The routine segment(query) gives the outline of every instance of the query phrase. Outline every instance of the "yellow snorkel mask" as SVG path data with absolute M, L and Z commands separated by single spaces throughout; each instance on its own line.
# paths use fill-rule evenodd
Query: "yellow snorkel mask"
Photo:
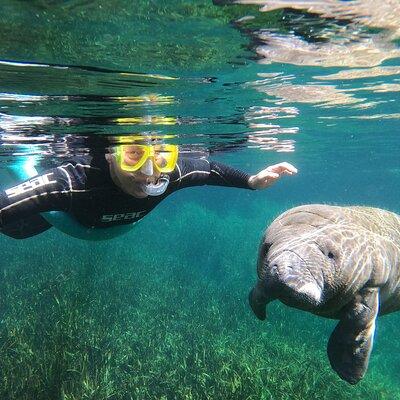
M 176 165 L 178 157 L 178 146 L 169 144 L 146 145 L 138 144 L 129 144 L 127 145 L 121 145 L 117 146 L 116 153 L 117 162 L 122 170 L 130 172 L 136 171 L 142 168 L 150 158 L 156 170 L 162 173 L 168 173 L 173 171 Z
M 169 183 L 169 176 L 165 174 L 172 172 L 175 168 L 178 158 L 179 150 L 177 145 L 166 144 L 162 143 L 153 145 L 149 144 L 141 144 L 137 143 L 116 145 L 116 159 L 119 166 L 123 171 L 132 172 L 138 171 L 149 176 L 153 175 L 154 168 L 162 174 L 156 183 L 147 183 L 141 185 L 141 189 L 147 194 L 151 196 L 157 196 L 163 194 L 166 190 Z

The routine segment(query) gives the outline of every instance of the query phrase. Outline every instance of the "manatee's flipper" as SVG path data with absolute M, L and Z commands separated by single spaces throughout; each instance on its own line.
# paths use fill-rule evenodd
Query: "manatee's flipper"
M 265 293 L 265 290 L 262 285 L 260 281 L 251 291 L 249 294 L 249 302 L 252 309 L 257 318 L 261 320 L 265 320 L 266 318 L 266 305 L 268 302 L 267 297 Z
M 373 344 L 373 340 L 375 328 L 375 321 L 378 313 L 379 303 L 379 288 L 367 288 L 360 291 L 355 297 L 352 302 L 345 307 L 344 312 L 339 322 L 330 337 L 327 350 L 329 359 L 332 367 L 338 374 L 343 379 L 351 384 L 355 384 L 362 379 L 368 367 L 369 359 Z

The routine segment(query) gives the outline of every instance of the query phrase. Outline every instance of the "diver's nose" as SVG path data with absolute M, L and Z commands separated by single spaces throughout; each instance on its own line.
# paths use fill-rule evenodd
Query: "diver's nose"
M 153 163 L 151 159 L 149 158 L 148 158 L 143 166 L 142 166 L 140 170 L 143 174 L 148 176 L 152 176 L 154 171 L 153 168 Z

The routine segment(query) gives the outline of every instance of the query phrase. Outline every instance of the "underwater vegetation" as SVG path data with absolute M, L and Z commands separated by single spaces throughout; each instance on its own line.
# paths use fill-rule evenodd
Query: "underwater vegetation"
M 270 324 L 260 323 L 252 314 L 247 302 L 248 292 L 256 277 L 255 272 L 257 246 L 265 220 L 255 219 L 256 210 L 249 209 L 240 216 L 230 209 L 218 213 L 200 202 L 190 202 L 183 206 L 178 197 L 143 221 L 129 235 L 103 243 L 88 243 L 68 238 L 54 231 L 22 243 L 1 237 L 2 256 L 0 290 L 0 399 L 53 399 L 73 400 L 138 399 L 359 399 L 400 399 L 399 380 L 395 378 L 397 371 L 388 369 L 393 351 L 389 337 L 396 333 L 395 325 L 384 324 L 385 335 L 378 335 L 378 348 L 374 350 L 369 373 L 363 382 L 353 387 L 341 381 L 330 369 L 325 352 L 325 336 L 332 326 L 331 322 L 299 314 L 274 304 Z M 268 218 L 272 219 L 284 206 L 270 205 Z

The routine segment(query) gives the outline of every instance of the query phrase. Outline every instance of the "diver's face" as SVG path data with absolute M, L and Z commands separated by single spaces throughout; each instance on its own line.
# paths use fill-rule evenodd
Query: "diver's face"
M 128 194 L 138 198 L 144 198 L 148 196 L 142 189 L 144 184 L 156 183 L 162 174 L 155 168 L 151 159 L 148 159 L 143 167 L 136 171 L 130 172 L 123 170 L 117 161 L 115 154 L 106 154 L 106 159 L 109 164 L 111 176 L 115 184 Z M 140 156 L 140 149 L 133 145 L 124 153 L 124 160 L 126 164 L 137 162 Z

